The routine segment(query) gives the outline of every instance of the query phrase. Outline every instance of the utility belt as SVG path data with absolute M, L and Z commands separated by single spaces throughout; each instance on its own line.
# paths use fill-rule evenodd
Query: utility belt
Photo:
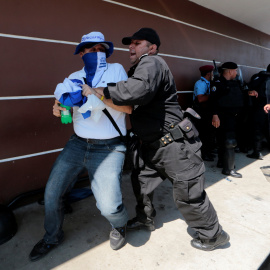
M 197 112 L 190 108 L 188 108 L 184 113 L 184 118 L 181 122 L 174 124 L 174 123 L 170 125 L 170 129 L 169 133 L 168 133 L 159 139 L 153 142 L 147 143 L 149 142 L 143 142 L 143 145 L 150 148 L 155 149 L 161 148 L 166 146 L 174 141 L 178 141 L 182 139 L 187 140 L 189 140 L 193 138 L 198 137 L 199 134 L 196 128 L 192 122 L 192 118 L 199 119 L 201 119 L 200 115 Z

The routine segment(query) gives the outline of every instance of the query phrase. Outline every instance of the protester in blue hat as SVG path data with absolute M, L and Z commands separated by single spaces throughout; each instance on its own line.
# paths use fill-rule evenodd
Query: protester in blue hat
M 96 200 L 96 204 L 101 213 L 109 222 L 112 226 L 110 237 L 110 247 L 115 250 L 120 248 L 125 244 L 126 224 L 128 219 L 128 215 L 122 201 L 121 186 L 121 181 L 122 169 L 125 156 L 126 147 L 122 139 L 126 134 L 126 130 L 125 113 L 130 113 L 132 109 L 130 106 L 120 106 L 113 105 L 107 106 L 108 103 L 104 100 L 106 108 L 120 130 L 117 131 L 110 119 L 103 113 L 97 122 L 91 116 L 85 119 L 77 106 L 73 106 L 73 121 L 74 133 L 57 159 L 52 169 L 46 188 L 44 197 L 45 201 L 45 220 L 44 224 L 45 232 L 43 239 L 36 244 L 30 254 L 30 260 L 35 261 L 41 258 L 61 243 L 64 239 L 64 234 L 62 227 L 64 216 L 63 197 L 76 180 L 79 173 L 85 169 L 88 171 L 92 191 Z M 113 52 L 113 44 L 105 40 L 103 34 L 99 32 L 92 32 L 83 36 L 80 44 L 76 47 L 75 54 L 80 56 L 84 63 L 84 67 L 80 70 L 71 74 L 67 80 L 74 80 L 80 85 L 82 85 L 81 95 L 89 96 L 95 95 L 95 91 L 91 87 L 105 87 L 107 83 L 116 82 L 128 79 L 123 66 L 117 63 L 111 64 L 106 62 L 106 58 L 110 57 Z M 54 116 L 61 117 L 60 111 L 65 109 L 58 107 L 59 101 L 56 101 L 54 107 Z

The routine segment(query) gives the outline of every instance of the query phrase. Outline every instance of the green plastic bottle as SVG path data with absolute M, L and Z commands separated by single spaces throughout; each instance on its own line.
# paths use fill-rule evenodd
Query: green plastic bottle
M 60 104 L 61 107 L 66 108 L 66 111 L 61 111 L 61 120 L 62 124 L 65 124 L 72 123 L 72 115 L 70 109 L 71 111 L 71 107 L 63 105 L 64 104 Z

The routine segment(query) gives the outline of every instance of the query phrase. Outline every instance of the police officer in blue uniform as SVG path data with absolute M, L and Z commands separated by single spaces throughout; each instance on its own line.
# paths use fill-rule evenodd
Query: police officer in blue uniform
M 202 142 L 202 146 L 201 151 L 203 160 L 208 161 L 214 161 L 214 155 L 210 152 L 213 148 L 214 140 L 214 129 L 212 125 L 212 117 L 209 99 L 210 95 L 210 85 L 213 78 L 213 74 L 214 66 L 210 65 L 204 65 L 199 68 L 201 74 L 201 78 L 194 84 L 193 101 L 194 103 L 193 108 L 198 112 L 201 117 L 201 119 L 195 123 L 196 127 L 197 127 L 199 132 L 199 136 Z
M 242 178 L 241 174 L 235 171 L 235 153 L 234 149 L 237 145 L 236 140 L 236 129 L 238 122 L 239 114 L 244 106 L 243 95 L 240 85 L 235 79 L 237 75 L 237 64 L 233 62 L 226 62 L 220 67 L 221 76 L 215 81 L 211 90 L 211 105 L 213 117 L 212 120 L 212 125 L 217 128 L 217 138 L 219 147 L 218 158 L 218 162 L 217 166 L 223 168 L 222 174 L 238 178 Z

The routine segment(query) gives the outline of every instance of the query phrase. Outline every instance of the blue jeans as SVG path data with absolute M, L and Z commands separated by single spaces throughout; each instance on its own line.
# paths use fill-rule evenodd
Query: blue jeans
M 124 226 L 128 219 L 128 215 L 122 201 L 121 184 L 122 174 L 122 170 L 125 156 L 126 148 L 125 144 L 118 138 L 103 140 L 91 140 L 91 142 L 87 142 L 79 138 L 73 134 L 65 147 L 58 157 L 53 166 L 45 191 L 45 223 L 44 221 L 45 232 L 44 239 L 47 243 L 54 244 L 60 243 L 64 235 L 62 228 L 64 217 L 64 209 L 63 204 L 64 196 L 76 179 L 78 174 L 84 169 L 87 169 L 93 193 L 96 200 L 96 204 L 101 213 L 110 223 L 115 228 Z

